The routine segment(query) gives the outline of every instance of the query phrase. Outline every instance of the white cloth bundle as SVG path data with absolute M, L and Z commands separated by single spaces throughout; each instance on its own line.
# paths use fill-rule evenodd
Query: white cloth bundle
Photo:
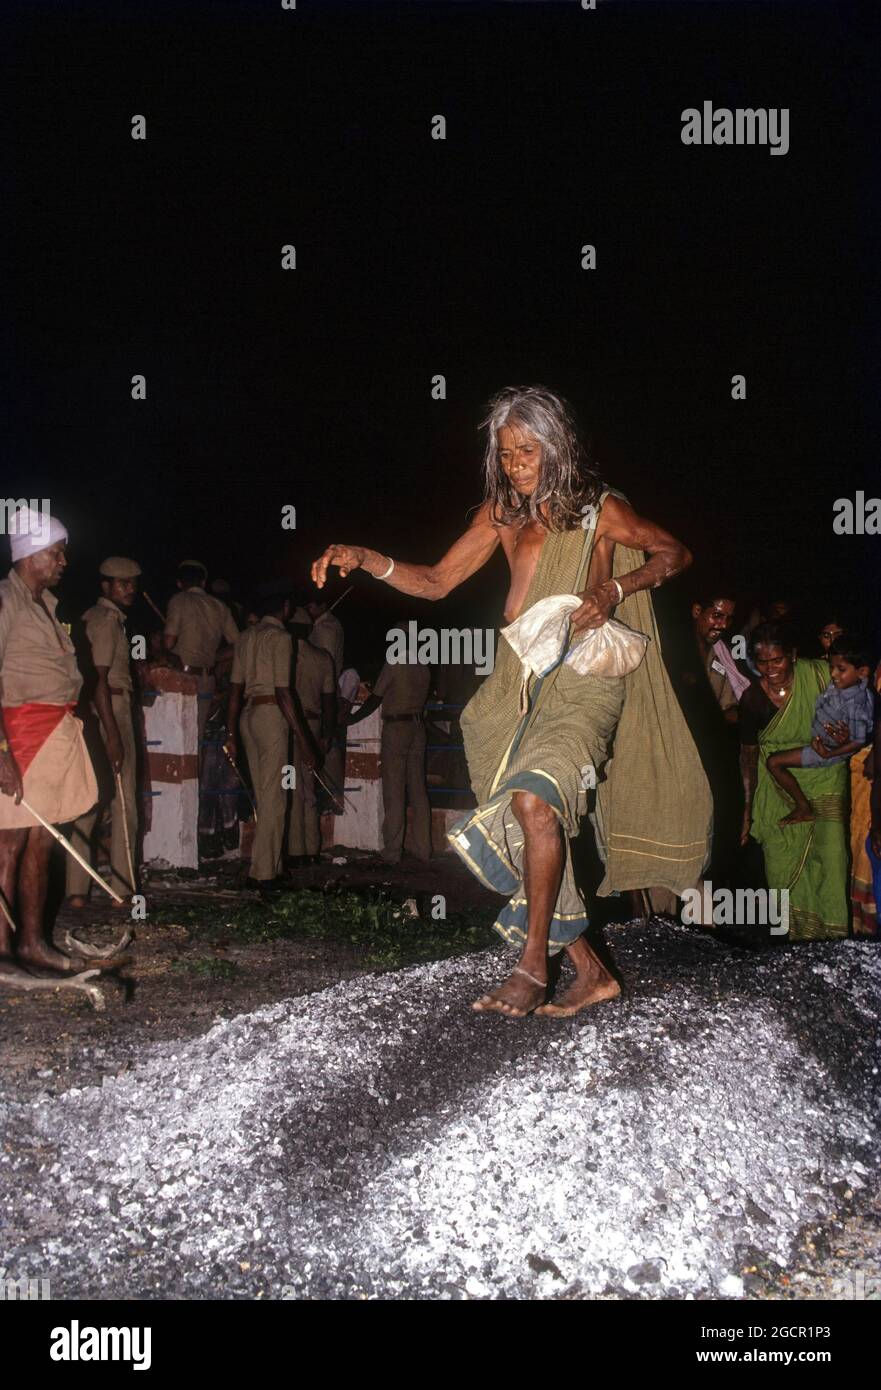
M 581 606 L 582 600 L 575 595 L 553 595 L 539 601 L 501 632 L 521 660 L 524 684 L 531 673 L 539 678 L 555 667 L 569 643 L 569 619 L 573 611 Z M 578 673 L 610 678 L 626 675 L 637 668 L 643 659 L 649 637 L 611 618 L 601 626 L 576 637 L 563 661 Z

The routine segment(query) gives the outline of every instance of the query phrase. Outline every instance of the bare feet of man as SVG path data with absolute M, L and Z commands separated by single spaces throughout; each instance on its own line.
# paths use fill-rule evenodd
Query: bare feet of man
M 55 974 L 68 974 L 75 973 L 70 956 L 47 944 L 39 944 L 26 949 L 22 947 L 17 952 L 17 963 L 31 973 L 49 972 Z
M 133 955 L 120 955 L 107 958 L 99 957 L 71 957 L 52 948 L 48 948 L 45 954 L 29 955 L 18 954 L 15 963 L 29 974 L 39 979 L 56 979 L 60 977 L 73 977 L 87 971 L 103 974 L 115 974 L 133 962 Z
M 510 1017 L 523 1017 L 537 1008 L 544 1000 L 547 990 L 547 984 L 517 965 L 508 979 L 492 993 L 484 995 L 471 1006 L 476 1011 L 494 1011 Z
M 803 807 L 797 806 L 789 815 L 781 819 L 779 823 L 782 826 L 805 822 L 813 822 L 816 818 L 816 814 L 808 804 Z
M 582 936 L 566 950 L 576 970 L 576 978 L 560 998 L 558 1002 L 546 1004 L 536 1010 L 537 1015 L 549 1017 L 571 1017 L 590 1005 L 617 997 L 621 992 L 620 986 Z

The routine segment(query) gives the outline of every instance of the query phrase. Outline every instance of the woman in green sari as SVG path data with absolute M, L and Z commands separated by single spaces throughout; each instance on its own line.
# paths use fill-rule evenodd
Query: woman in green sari
M 768 771 L 767 758 L 776 751 L 810 744 L 816 699 L 830 681 L 827 661 L 797 659 L 792 641 L 781 623 L 764 623 L 754 632 L 751 644 L 752 657 L 760 678 L 743 695 L 740 706 L 741 752 L 746 804 L 742 842 L 750 835 L 762 846 L 769 889 L 789 889 L 789 940 L 815 940 L 848 936 L 848 869 L 847 836 L 848 763 L 838 763 L 824 767 L 791 769 L 817 816 L 811 821 L 783 824 L 793 805 Z M 829 744 L 845 743 L 849 735 L 845 727 L 830 726 Z

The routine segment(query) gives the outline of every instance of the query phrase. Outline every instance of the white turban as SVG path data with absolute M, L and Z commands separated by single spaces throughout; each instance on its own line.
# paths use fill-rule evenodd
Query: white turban
M 14 563 L 68 538 L 68 532 L 59 519 L 48 511 L 38 511 L 28 507 L 17 509 L 10 518 L 9 533 L 12 559 Z

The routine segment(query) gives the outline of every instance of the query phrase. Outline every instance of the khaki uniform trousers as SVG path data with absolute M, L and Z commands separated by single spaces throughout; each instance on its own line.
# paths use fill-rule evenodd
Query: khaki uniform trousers
M 286 719 L 277 705 L 261 704 L 247 707 L 241 717 L 240 726 L 248 761 L 256 803 L 257 815 L 251 858 L 251 877 L 260 881 L 273 880 L 280 872 L 286 800 L 286 792 L 282 784 L 282 771 L 287 762 L 289 729 Z
M 318 855 L 321 847 L 320 820 L 316 796 L 316 778 L 303 764 L 299 740 L 294 737 L 294 748 L 295 786 L 292 798 L 288 845 L 288 853 L 293 857 Z M 317 744 L 320 728 L 320 718 L 311 717 L 305 720 Z
M 401 859 L 406 821 L 406 806 L 408 802 L 413 810 L 410 852 L 417 858 L 427 862 L 431 852 L 431 816 L 425 780 L 425 762 L 426 734 L 424 724 L 419 720 L 383 721 L 381 748 L 381 764 L 384 816 L 382 859 L 396 863 Z
M 130 694 L 111 695 L 113 713 L 120 735 L 124 753 L 121 776 L 132 859 L 137 870 L 138 805 L 136 779 L 136 746 L 133 726 Z M 121 896 L 128 896 L 137 891 L 137 885 L 129 883 L 128 859 L 126 853 L 122 808 L 111 769 L 110 775 L 113 784 L 110 886 Z M 72 844 L 94 867 L 93 837 L 98 816 L 97 807 L 77 819 L 73 824 L 70 837 Z M 68 855 L 66 871 L 66 891 L 68 896 L 86 896 L 93 882 L 83 868 Z M 106 738 L 102 724 L 101 735 L 106 749 Z

